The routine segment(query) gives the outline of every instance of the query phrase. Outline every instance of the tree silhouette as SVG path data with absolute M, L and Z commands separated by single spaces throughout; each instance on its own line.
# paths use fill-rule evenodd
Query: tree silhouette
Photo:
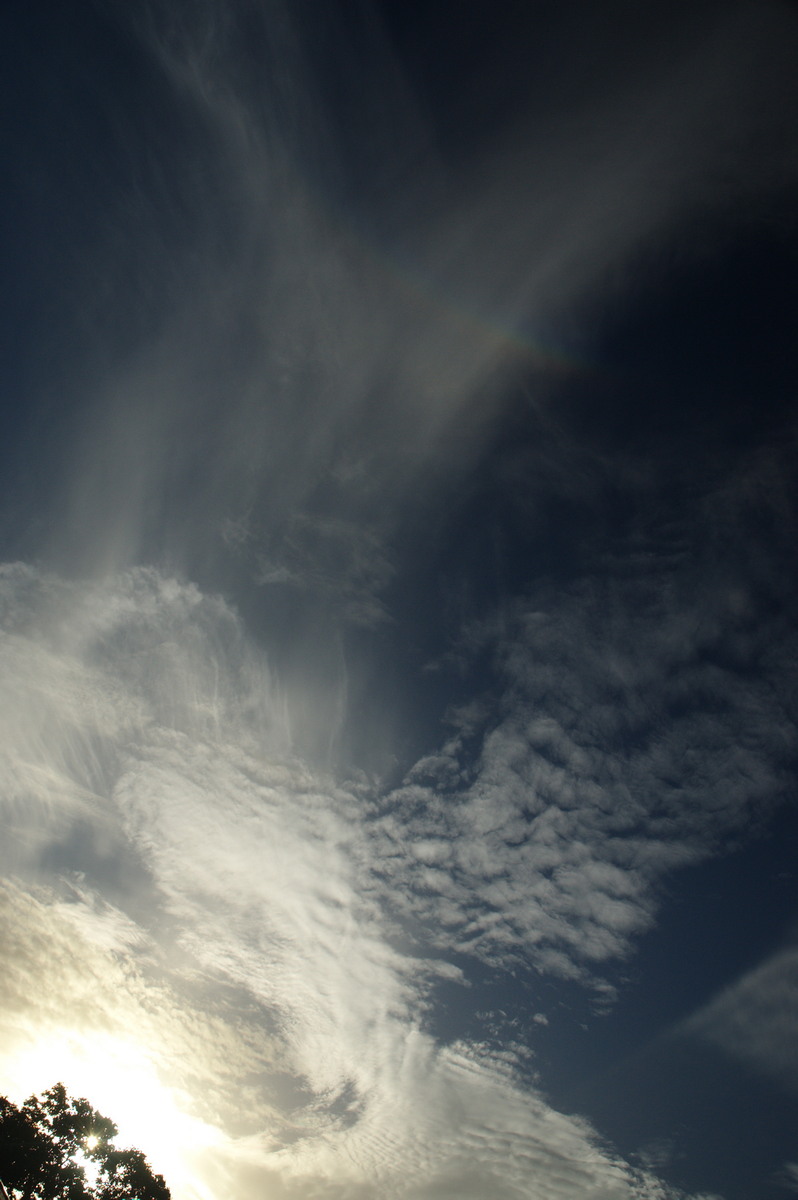
M 70 1098 L 60 1082 L 38 1097 L 32 1096 L 19 1107 L 0 1096 L 0 1178 L 11 1200 L 170 1200 L 170 1192 L 161 1176 L 154 1174 L 144 1155 L 136 1149 L 118 1149 L 111 1144 L 118 1133 L 116 1125 L 93 1108 L 87 1100 Z M 93 1163 L 94 1181 L 89 1183 L 81 1161 Z

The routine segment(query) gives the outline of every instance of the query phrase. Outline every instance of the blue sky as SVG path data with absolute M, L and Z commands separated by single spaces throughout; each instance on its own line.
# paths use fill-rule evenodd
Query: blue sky
M 798 1192 L 798 905 L 796 901 L 796 470 L 795 5 L 493 4 L 99 2 L 8 7 L 3 19 L 5 145 L 0 614 L 0 905 L 0 1092 L 19 1100 L 60 1080 L 108 1113 L 166 1176 L 176 1200 L 465 1200 L 775 1200 Z

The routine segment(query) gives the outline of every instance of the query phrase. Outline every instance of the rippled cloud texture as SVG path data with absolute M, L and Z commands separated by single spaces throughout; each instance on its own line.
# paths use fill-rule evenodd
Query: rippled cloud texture
M 783 1113 L 798 1095 L 794 876 L 768 840 L 775 821 L 794 837 L 796 736 L 794 364 L 785 299 L 793 235 L 796 10 L 785 4 L 668 6 L 644 15 L 622 5 L 427 12 L 393 6 L 199 2 L 88 6 L 14 15 L 11 223 L 18 302 L 10 323 L 0 594 L 0 938 L 0 1091 L 18 1099 L 59 1079 L 109 1113 L 165 1174 L 177 1200 L 267 1196 L 276 1200 L 668 1200 L 795 1191 L 796 1144 L 755 1127 L 738 1162 L 746 1118 L 729 1102 L 754 1076 Z M 722 1131 L 686 1136 L 692 1073 L 717 1094 Z M 741 933 L 735 862 L 758 887 Z M 643 1100 L 619 1101 L 623 1071 L 649 1074 Z M 661 1069 L 662 1046 L 694 1059 L 676 1082 Z

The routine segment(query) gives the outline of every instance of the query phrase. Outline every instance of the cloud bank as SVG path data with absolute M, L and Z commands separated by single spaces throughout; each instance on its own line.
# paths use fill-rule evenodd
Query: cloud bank
M 14 725 L 4 760 L 7 869 L 18 879 L 5 885 L 4 1035 L 10 1079 L 27 1080 L 64 1065 L 76 1079 L 104 1091 L 98 1060 L 110 1060 L 161 1108 L 181 1115 L 169 1154 L 156 1144 L 180 1194 L 198 1194 L 197 1175 L 254 1194 L 267 1182 L 275 1195 L 366 1196 L 526 1195 L 531 1178 L 551 1197 L 665 1196 L 675 1194 L 604 1149 L 585 1121 L 557 1113 L 517 1074 L 514 1059 L 474 1043 L 435 1041 L 425 1019 L 435 979 L 461 980 L 461 969 L 399 941 L 399 912 L 376 880 L 391 860 L 384 852 L 384 819 L 371 789 L 337 783 L 301 766 L 286 744 L 279 706 L 233 613 L 222 602 L 144 569 L 88 589 L 22 568 L 5 571 L 4 678 L 13 685 L 2 716 Z M 496 887 L 487 837 L 484 862 L 470 867 L 492 910 L 509 928 L 518 921 L 518 901 Z M 611 897 L 619 869 L 584 869 L 579 890 Z M 475 844 L 465 828 L 446 841 L 457 855 L 474 860 Z M 591 936 L 577 921 L 575 938 L 550 937 L 575 956 Z M 133 1111 L 119 1120 L 147 1143 L 154 1133 Z M 546 870 L 526 862 L 531 905 Z M 417 861 L 436 856 L 415 846 Z M 432 913 L 428 930 L 445 929 Z M 561 871 L 568 896 L 569 863 Z M 459 934 L 447 946 L 463 951 Z M 517 868 L 508 849 L 509 879 Z

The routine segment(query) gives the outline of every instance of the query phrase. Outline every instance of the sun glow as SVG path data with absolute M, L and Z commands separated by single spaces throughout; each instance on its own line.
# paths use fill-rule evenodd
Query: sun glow
M 164 1175 L 175 1200 L 212 1200 L 212 1194 L 200 1178 L 196 1163 L 198 1154 L 224 1142 L 222 1131 L 189 1114 L 190 1097 L 162 1082 L 150 1052 L 140 1043 L 101 1033 L 86 1034 L 73 1031 L 54 1032 L 10 1058 L 4 1065 L 5 1091 L 18 1102 L 33 1093 L 40 1093 L 58 1081 L 63 1082 L 70 1096 L 83 1097 L 118 1126 L 117 1146 L 142 1149 L 156 1172 Z M 95 1147 L 99 1139 L 91 1135 L 86 1142 L 87 1151 Z

